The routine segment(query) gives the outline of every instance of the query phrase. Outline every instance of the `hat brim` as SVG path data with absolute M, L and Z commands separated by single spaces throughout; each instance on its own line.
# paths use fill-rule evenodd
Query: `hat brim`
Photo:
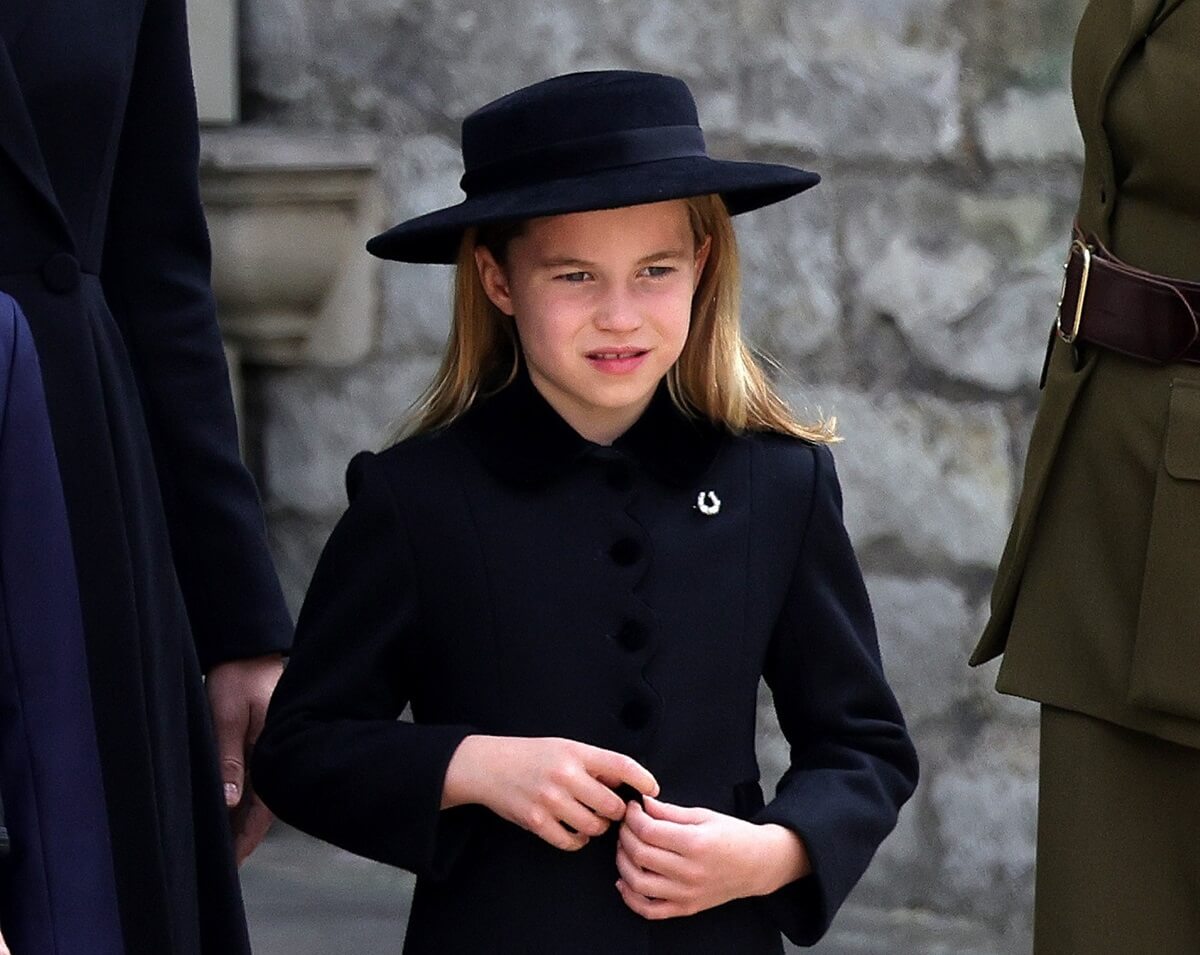
M 384 259 L 415 263 L 454 264 L 464 230 L 470 226 L 642 204 L 715 193 L 720 195 L 733 216 L 786 199 L 815 186 L 821 179 L 816 173 L 785 165 L 713 159 L 699 156 L 662 160 L 589 173 L 585 176 L 560 179 L 467 199 L 455 205 L 402 222 L 370 239 L 366 247 L 371 254 Z

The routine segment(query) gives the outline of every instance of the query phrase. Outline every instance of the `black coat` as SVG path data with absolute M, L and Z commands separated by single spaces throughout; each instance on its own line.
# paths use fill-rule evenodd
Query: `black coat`
M 841 519 L 840 494 L 829 450 L 772 434 L 737 438 L 684 420 L 662 390 L 636 425 L 608 449 L 579 438 L 522 377 L 449 428 L 352 461 L 349 473 L 351 505 L 327 544 L 302 611 L 294 654 L 272 704 L 253 767 L 262 794 L 284 820 L 351 850 L 419 874 L 405 949 L 407 953 L 780 952 L 780 929 L 801 943 L 818 939 L 895 820 L 917 777 L 916 758 L 881 667 L 867 595 Z M 568 737 L 629 754 L 657 776 L 664 799 L 791 827 L 808 845 L 816 873 L 764 900 L 735 902 L 688 918 L 649 923 L 627 909 L 615 891 L 615 831 L 574 853 L 562 852 L 478 806 L 438 811 L 445 770 L 459 741 L 471 733 Z M 764 807 L 755 755 L 756 693 L 761 675 L 771 688 L 793 759 L 775 798 Z M 708 517 L 694 506 L 702 489 L 720 496 L 720 512 Z M 396 722 L 408 703 L 416 723 Z
M 239 461 L 233 407 L 209 284 L 209 247 L 197 190 L 197 133 L 183 0 L 5 0 L 0 5 L 0 289 L 16 299 L 28 319 L 41 364 L 76 563 L 119 903 L 128 951 L 150 955 L 242 952 L 248 945 L 201 679 L 202 666 L 285 648 L 291 629 L 267 552 L 262 517 L 253 483 Z

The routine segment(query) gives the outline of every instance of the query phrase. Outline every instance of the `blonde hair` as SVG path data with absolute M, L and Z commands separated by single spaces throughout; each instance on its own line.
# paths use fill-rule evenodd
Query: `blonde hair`
M 722 425 L 734 432 L 763 431 L 781 433 L 820 443 L 838 442 L 834 417 L 806 425 L 796 419 L 770 383 L 759 359 L 743 339 L 740 326 L 740 266 L 733 224 L 723 201 L 716 194 L 685 199 L 696 247 L 708 237 L 712 238 L 708 258 L 693 300 L 690 328 L 683 350 L 666 377 L 672 401 L 683 413 Z M 476 246 L 485 246 L 503 263 L 508 242 L 522 232 L 522 223 L 467 229 L 460 244 L 456 265 L 452 326 L 443 362 L 432 384 L 415 404 L 397 436 L 419 434 L 445 427 L 467 411 L 481 393 L 489 394 L 510 384 L 518 371 L 521 353 L 514 322 L 489 300 L 480 280 L 475 259 Z

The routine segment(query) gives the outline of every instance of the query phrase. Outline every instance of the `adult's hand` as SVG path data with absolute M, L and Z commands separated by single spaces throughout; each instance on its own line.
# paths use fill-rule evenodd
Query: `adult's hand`
M 757 824 L 704 808 L 681 807 L 646 797 L 643 806 L 630 802 L 619 837 L 617 854 L 618 890 L 629 908 L 648 919 L 662 919 L 694 914 L 737 898 L 769 894 L 812 870 L 802 839 L 790 830 L 776 824 Z
M 250 753 L 262 729 L 269 700 L 283 670 L 282 658 L 278 653 L 264 656 L 218 664 L 206 676 L 206 686 L 214 722 L 220 768 L 226 804 L 230 811 L 236 859 L 239 866 L 254 850 L 266 835 L 273 817 L 254 791 L 246 770 Z
M 613 791 L 624 784 L 646 795 L 660 791 L 652 774 L 629 756 L 564 738 L 494 737 L 478 735 L 467 737 L 458 747 L 448 767 L 443 791 L 442 808 L 476 802 L 563 850 L 577 850 L 625 815 L 625 801 Z

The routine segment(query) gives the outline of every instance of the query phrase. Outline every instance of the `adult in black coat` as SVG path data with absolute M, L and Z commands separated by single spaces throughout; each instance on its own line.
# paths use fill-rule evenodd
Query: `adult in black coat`
M 197 188 L 197 130 L 183 0 L 110 0 L 82 5 L 64 0 L 8 0 L 0 6 L 0 289 L 18 302 L 27 317 L 39 356 L 74 551 L 118 902 L 127 951 L 148 955 L 245 952 L 248 945 L 225 802 L 242 801 L 243 853 L 261 832 L 265 813 L 245 791 L 239 768 L 275 680 L 291 629 L 267 551 L 260 507 L 251 479 L 239 461 L 233 407 L 209 284 L 209 248 Z M 217 714 L 223 769 L 218 771 L 209 699 Z
M 780 932 L 809 945 L 823 934 L 916 784 L 916 757 L 882 670 L 866 591 L 844 527 L 827 429 L 801 425 L 786 412 L 742 346 L 736 327 L 736 254 L 728 207 L 748 209 L 803 191 L 817 178 L 801 169 L 708 160 L 687 86 L 669 77 L 614 71 L 556 77 L 485 106 L 464 122 L 467 201 L 398 226 L 368 244 L 377 253 L 410 261 L 458 261 L 456 306 L 449 352 L 413 435 L 378 455 L 357 456 L 349 468 L 350 507 L 327 543 L 300 617 L 296 647 L 256 750 L 255 772 L 265 798 L 283 818 L 333 843 L 418 873 L 405 952 L 472 955 L 532 953 L 779 954 Z M 792 759 L 773 799 L 764 804 L 754 746 L 759 678 L 770 686 Z M 514 214 L 523 221 L 468 233 L 464 226 Z

